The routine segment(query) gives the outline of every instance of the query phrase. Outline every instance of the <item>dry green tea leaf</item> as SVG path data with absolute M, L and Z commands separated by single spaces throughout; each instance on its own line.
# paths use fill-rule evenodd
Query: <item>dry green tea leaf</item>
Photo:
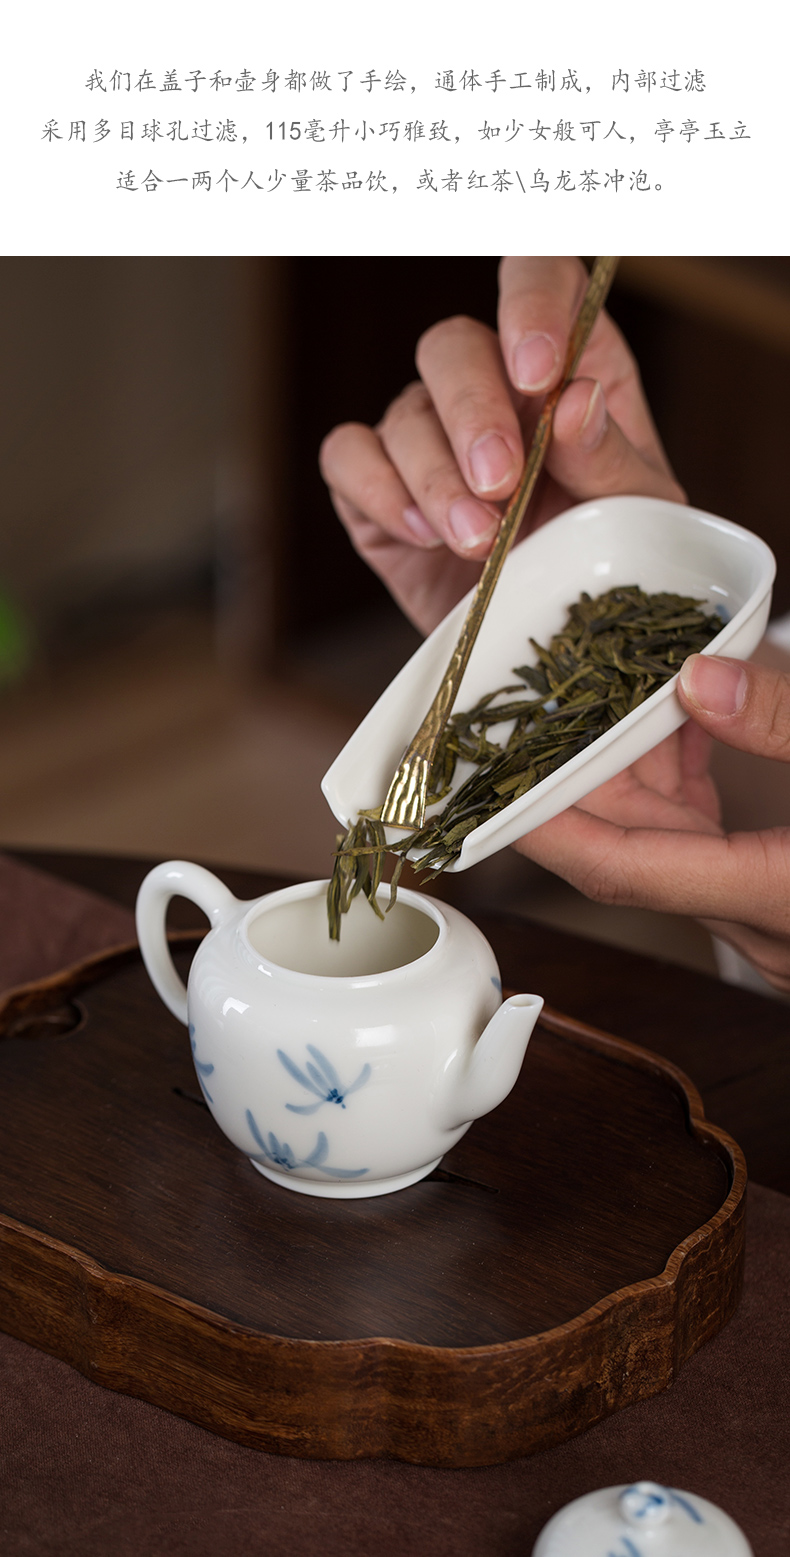
M 513 669 L 520 682 L 488 693 L 473 708 L 453 715 L 443 733 L 431 771 L 428 800 L 430 806 L 450 796 L 448 803 L 419 830 L 388 846 L 378 810 L 364 813 L 339 843 L 327 898 L 330 937 L 339 940 L 342 916 L 361 890 L 382 918 L 375 895 L 382 879 L 385 853 L 396 859 L 388 909 L 394 904 L 403 860 L 410 850 L 424 851 L 413 867 L 431 880 L 458 857 L 465 837 L 593 742 L 673 676 L 688 656 L 703 649 L 723 626 L 721 619 L 700 609 L 702 602 L 668 593 L 647 594 L 635 585 L 616 587 L 593 599 L 586 593 L 569 609 L 567 621 L 547 649 L 530 639 L 540 663 Z M 451 794 L 458 759 L 474 764 L 474 772 Z M 514 725 L 504 745 L 491 740 L 488 730 L 506 722 Z M 534 697 L 512 700 L 527 687 Z

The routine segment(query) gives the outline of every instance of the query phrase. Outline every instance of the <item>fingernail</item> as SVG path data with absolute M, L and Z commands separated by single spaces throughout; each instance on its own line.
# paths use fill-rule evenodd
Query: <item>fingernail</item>
M 747 675 L 741 665 L 736 662 L 707 655 L 693 655 L 686 660 L 680 672 L 680 682 L 687 697 L 703 711 L 721 717 L 732 716 L 740 712 L 745 703 L 748 687 Z
M 500 486 L 504 479 L 514 468 L 516 462 L 510 449 L 502 437 L 494 433 L 490 433 L 477 440 L 473 445 L 469 454 L 469 462 L 474 485 L 481 491 L 493 490 Z
M 605 399 L 600 383 L 596 382 L 591 393 L 586 412 L 579 430 L 578 441 L 582 448 L 589 450 L 596 448 L 603 438 L 607 427 L 608 417 Z
M 553 341 L 544 333 L 533 333 L 526 336 L 517 346 L 514 353 L 515 386 L 524 391 L 536 391 L 547 387 L 553 376 L 557 361 L 557 351 Z
M 448 517 L 452 533 L 459 546 L 466 551 L 480 546 L 486 539 L 493 538 L 499 527 L 499 520 L 495 518 L 481 505 L 472 498 L 463 497 L 455 500 L 450 507 Z
M 417 542 L 425 548 L 438 548 L 443 542 L 421 512 L 416 506 L 411 505 L 403 510 L 403 519 L 409 530 Z

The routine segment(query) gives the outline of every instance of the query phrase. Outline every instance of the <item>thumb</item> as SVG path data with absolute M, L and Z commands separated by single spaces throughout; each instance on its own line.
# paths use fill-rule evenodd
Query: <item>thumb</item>
M 695 653 L 685 661 L 679 676 L 678 693 L 681 703 L 694 720 L 719 741 L 747 752 L 790 762 L 790 676 L 755 664 Z

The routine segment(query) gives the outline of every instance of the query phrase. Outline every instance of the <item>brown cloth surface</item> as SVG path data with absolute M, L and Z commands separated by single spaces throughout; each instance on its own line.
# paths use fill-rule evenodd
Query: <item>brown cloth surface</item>
M 63 881 L 0 854 L 0 993 L 12 987 L 48 975 L 112 946 L 135 939 L 134 915 L 127 910 L 90 891 Z
M 493 1469 L 446 1471 L 385 1462 L 309 1462 L 263 1455 L 226 1441 L 158 1409 L 92 1385 L 71 1368 L 8 1337 L 0 1336 L 0 1551 L 4 1557 L 133 1557 L 304 1557 L 364 1557 L 380 1548 L 438 1557 L 528 1557 L 542 1524 L 565 1502 L 597 1487 L 645 1477 L 699 1493 L 725 1508 L 745 1530 L 757 1557 L 788 1557 L 790 1542 L 790 1199 L 754 1185 L 749 1192 L 747 1280 L 742 1304 L 728 1327 L 687 1365 L 671 1391 L 618 1414 L 565 1446 Z M 17 921 L 6 945 L 3 983 L 14 984 L 51 970 L 56 948 L 66 946 L 66 963 L 127 935 L 129 916 L 96 897 L 20 865 L 0 861 L 0 883 Z M 7 949 L 15 944 L 20 956 L 16 967 Z

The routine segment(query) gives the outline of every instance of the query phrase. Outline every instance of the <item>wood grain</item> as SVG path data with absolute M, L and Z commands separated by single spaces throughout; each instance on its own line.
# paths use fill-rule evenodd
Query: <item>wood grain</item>
M 137 1395 L 249 1446 L 299 1456 L 348 1459 L 387 1455 L 419 1463 L 454 1466 L 494 1463 L 560 1442 L 620 1407 L 664 1389 L 684 1362 L 735 1310 L 742 1276 L 745 1169 L 738 1147 L 705 1119 L 694 1086 L 663 1060 L 556 1013 L 545 1013 L 515 1091 L 495 1113 L 478 1122 L 432 1177 L 394 1196 L 358 1201 L 316 1201 L 270 1185 L 220 1134 L 199 1096 L 185 1033 L 151 990 L 135 948 L 126 947 L 8 996 L 0 1010 L 0 1124 L 4 1145 L 0 1173 L 0 1325 L 11 1334 L 67 1361 L 100 1385 Z M 192 932 L 176 953 L 185 965 L 197 939 Z

